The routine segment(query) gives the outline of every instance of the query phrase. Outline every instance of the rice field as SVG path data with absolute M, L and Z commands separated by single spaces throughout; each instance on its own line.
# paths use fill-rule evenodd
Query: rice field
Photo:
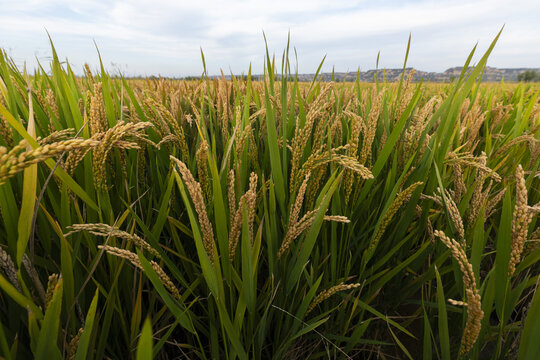
M 0 350 L 4 359 L 306 359 L 540 359 L 540 294 L 537 290 L 540 279 L 540 87 L 528 84 L 482 84 L 479 79 L 497 39 L 473 68 L 467 59 L 461 78 L 450 84 L 427 84 L 404 77 L 396 84 L 374 79 L 374 83 L 298 82 L 292 72 L 287 48 L 280 63 L 267 53 L 264 81 L 251 80 L 251 74 L 230 80 L 203 76 L 197 82 L 154 78 L 134 80 L 109 76 L 105 70 L 85 68 L 85 76 L 77 76 L 69 64 L 61 64 L 54 50 L 50 69 L 40 68 L 32 74 L 19 70 L 5 52 L 0 53 Z

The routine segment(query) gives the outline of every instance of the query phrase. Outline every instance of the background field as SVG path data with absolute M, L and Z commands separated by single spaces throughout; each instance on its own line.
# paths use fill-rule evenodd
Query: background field
M 495 41 L 473 70 L 464 71 L 453 84 L 427 84 L 402 77 L 397 83 L 296 82 L 285 50 L 281 65 L 268 55 L 265 81 L 211 79 L 203 75 L 199 81 L 176 81 L 158 78 L 139 80 L 112 78 L 103 70 L 78 77 L 55 56 L 50 69 L 41 69 L 31 76 L 20 71 L 4 53 L 0 57 L 0 351 L 6 359 L 41 358 L 167 358 L 284 359 L 311 358 L 540 359 L 539 331 L 540 297 L 538 293 L 540 248 L 540 105 L 538 84 L 484 84 L 477 82 Z

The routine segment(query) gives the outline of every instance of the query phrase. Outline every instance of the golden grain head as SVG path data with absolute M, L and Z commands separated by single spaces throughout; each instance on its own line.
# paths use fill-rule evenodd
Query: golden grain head
M 528 228 L 533 216 L 533 212 L 529 210 L 528 203 L 528 198 L 524 172 L 522 166 L 518 165 L 516 172 L 516 202 L 513 215 L 512 228 L 512 242 L 509 266 L 508 267 L 508 275 L 511 276 L 514 274 L 517 264 L 521 261 L 521 257 L 528 234 Z
M 435 230 L 434 235 L 440 239 L 451 251 L 452 255 L 457 262 L 461 271 L 467 300 L 466 302 L 458 302 L 452 299 L 451 303 L 456 304 L 467 304 L 467 319 L 464 331 L 462 337 L 462 341 L 460 353 L 465 354 L 469 352 L 475 344 L 481 329 L 481 324 L 484 314 L 481 307 L 481 300 L 479 292 L 476 285 L 476 278 L 472 266 L 467 257 L 462 245 L 453 239 L 449 238 L 443 231 Z
M 189 192 L 197 213 L 203 236 L 203 244 L 211 262 L 214 262 L 214 234 L 212 225 L 209 220 L 203 195 L 200 185 L 193 177 L 193 176 L 185 164 L 181 161 L 172 156 L 171 155 L 171 160 L 176 164 Z
M 310 313 L 319 304 L 333 295 L 339 292 L 353 289 L 362 285 L 360 283 L 346 284 L 343 282 L 319 293 L 311 303 L 306 312 L 306 315 Z

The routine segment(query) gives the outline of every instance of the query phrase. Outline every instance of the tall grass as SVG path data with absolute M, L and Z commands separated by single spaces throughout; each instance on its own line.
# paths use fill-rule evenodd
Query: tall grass
M 198 81 L 111 78 L 103 67 L 78 78 L 69 64 L 61 65 L 54 49 L 50 72 L 40 67 L 32 77 L 20 72 L 5 52 L 0 57 L 0 267 L 0 351 L 5 358 L 201 358 L 250 359 L 343 358 L 534 359 L 540 356 L 538 315 L 540 178 L 540 114 L 539 89 L 523 84 L 484 85 L 478 82 L 496 40 L 474 68 L 468 68 L 472 52 L 457 83 L 442 85 L 414 83 L 404 76 L 399 83 L 300 83 L 290 69 L 288 49 L 283 53 L 281 70 L 267 52 L 264 81 L 233 77 L 231 81 L 204 76 Z

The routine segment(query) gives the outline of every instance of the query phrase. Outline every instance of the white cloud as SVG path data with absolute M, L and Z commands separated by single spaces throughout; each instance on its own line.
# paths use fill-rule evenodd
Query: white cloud
M 266 33 L 271 51 L 281 52 L 290 29 L 293 43 L 299 51 L 301 72 L 313 72 L 324 54 L 328 54 L 327 68 L 334 64 L 341 70 L 373 67 L 377 51 L 381 50 L 383 66 L 399 66 L 402 62 L 408 34 L 412 33 L 413 40 L 409 64 L 421 69 L 438 70 L 461 64 L 476 41 L 480 41 L 480 49 L 485 49 L 501 26 L 507 24 L 490 62 L 499 66 L 539 66 L 540 31 L 536 16 L 540 11 L 540 2 L 530 0 L 426 1 L 337 1 L 307 0 L 294 1 L 276 0 L 229 1 L 117 0 L 110 1 L 60 0 L 18 0 L 4 5 L 0 18 L 0 46 L 13 49 L 12 54 L 17 58 L 32 61 L 31 53 L 47 46 L 46 29 L 50 32 L 58 51 L 81 65 L 86 61 L 95 63 L 96 55 L 91 39 L 97 40 L 104 60 L 125 64 L 134 73 L 180 75 L 199 73 L 202 69 L 198 47 L 203 46 L 210 72 L 217 73 L 220 67 L 245 72 L 250 61 L 254 61 L 255 71 L 261 71 L 264 46 L 262 31 Z

